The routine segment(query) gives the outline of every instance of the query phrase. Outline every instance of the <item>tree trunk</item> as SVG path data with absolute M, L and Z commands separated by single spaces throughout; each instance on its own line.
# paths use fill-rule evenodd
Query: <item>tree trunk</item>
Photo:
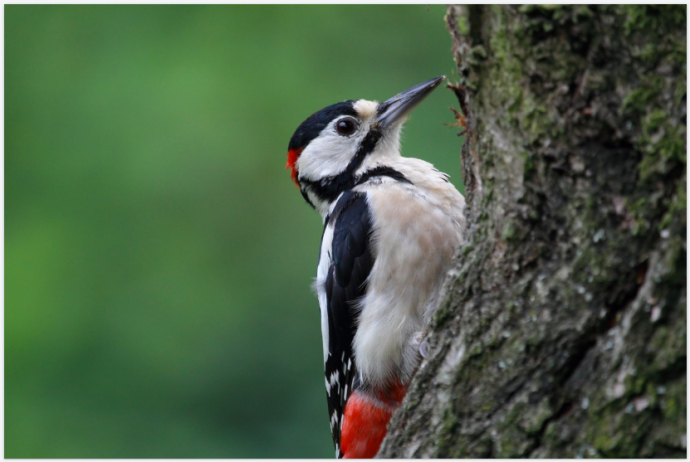
M 462 150 L 463 174 L 468 202 L 466 239 L 446 285 L 446 295 L 431 327 L 427 357 L 414 379 L 403 405 L 393 418 L 379 457 L 686 457 L 686 6 L 485 6 L 449 7 L 446 17 L 461 81 L 456 90 L 467 119 L 467 136 Z

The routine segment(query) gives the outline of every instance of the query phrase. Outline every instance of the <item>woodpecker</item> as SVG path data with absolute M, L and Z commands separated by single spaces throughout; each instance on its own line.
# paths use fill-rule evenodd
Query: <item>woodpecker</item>
M 321 214 L 324 226 L 314 287 L 320 306 L 326 388 L 331 431 L 337 458 L 373 458 L 385 436 L 391 415 L 401 402 L 422 358 L 420 348 L 454 252 L 463 240 L 465 200 L 449 181 L 449 177 L 425 161 L 400 156 L 400 130 L 409 112 L 432 92 L 446 77 L 441 76 L 415 86 L 381 103 L 360 99 L 333 104 L 311 115 L 297 129 L 289 142 L 287 168 L 306 202 Z

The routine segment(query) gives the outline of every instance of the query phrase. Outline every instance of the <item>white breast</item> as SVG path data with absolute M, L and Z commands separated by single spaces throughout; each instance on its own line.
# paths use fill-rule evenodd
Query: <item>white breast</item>
M 419 333 L 424 330 L 438 302 L 437 298 L 455 251 L 461 242 L 464 225 L 464 197 L 427 162 L 404 158 L 394 167 L 411 181 L 413 185 L 386 179 L 375 184 L 365 184 L 355 189 L 366 191 L 373 216 L 375 264 L 372 269 L 354 342 L 355 358 L 363 378 L 374 385 L 384 385 L 394 372 L 405 383 L 414 372 L 419 362 L 418 346 L 413 339 L 419 340 Z

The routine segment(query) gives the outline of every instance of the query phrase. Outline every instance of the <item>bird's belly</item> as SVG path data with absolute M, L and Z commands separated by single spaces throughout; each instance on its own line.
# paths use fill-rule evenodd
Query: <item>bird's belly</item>
M 437 297 L 450 265 L 455 250 L 460 243 L 461 235 L 456 219 L 433 205 L 422 195 L 414 194 L 403 188 L 388 188 L 384 190 L 369 191 L 369 202 L 373 212 L 375 262 L 370 277 L 357 332 L 354 341 L 357 364 L 365 380 L 375 385 L 385 385 L 393 372 L 403 383 L 414 373 L 419 361 L 418 345 L 412 343 L 420 338 L 415 335 L 423 330 L 437 302 Z

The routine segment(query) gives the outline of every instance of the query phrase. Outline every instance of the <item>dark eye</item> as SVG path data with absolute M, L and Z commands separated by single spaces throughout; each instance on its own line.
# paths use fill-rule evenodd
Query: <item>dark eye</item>
M 351 118 L 344 118 L 336 122 L 336 129 L 339 134 L 343 136 L 349 136 L 356 130 L 357 124 L 355 120 Z

